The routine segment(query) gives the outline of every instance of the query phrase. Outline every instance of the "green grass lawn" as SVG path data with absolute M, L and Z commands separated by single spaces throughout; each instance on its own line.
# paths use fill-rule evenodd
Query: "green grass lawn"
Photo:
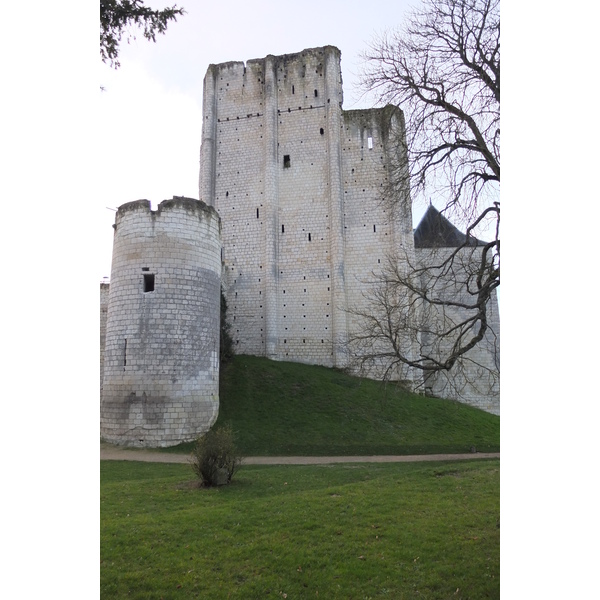
M 349 376 L 340 371 L 323 367 L 276 361 L 250 356 L 238 356 L 223 369 L 220 393 L 220 411 L 217 424 L 231 423 L 240 452 L 247 456 L 306 455 L 349 455 L 458 453 L 469 452 L 472 445 L 480 452 L 497 452 L 500 448 L 500 421 L 499 417 L 454 401 L 431 398 L 409 393 L 393 385 Z M 173 452 L 189 452 L 192 444 L 184 444 L 169 450 Z
M 242 467 L 230 485 L 215 489 L 194 488 L 192 468 L 186 465 L 111 461 L 101 461 L 101 595 L 107 599 L 201 598 L 205 599 L 306 598 L 361 600 L 368 598 L 411 599 L 470 599 L 499 598 L 499 460 L 437 463 L 361 464 L 328 466 Z

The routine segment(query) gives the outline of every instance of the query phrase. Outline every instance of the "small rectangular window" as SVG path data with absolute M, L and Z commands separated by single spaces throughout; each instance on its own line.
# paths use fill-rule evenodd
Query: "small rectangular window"
M 148 273 L 144 273 L 143 277 L 144 279 L 144 292 L 153 292 L 155 289 L 155 275 L 153 274 Z
M 283 162 L 283 167 L 285 168 L 289 168 L 291 165 L 290 159 L 290 155 L 284 155 Z
M 372 136 L 368 136 L 367 141 L 368 149 L 373 149 L 373 140 Z

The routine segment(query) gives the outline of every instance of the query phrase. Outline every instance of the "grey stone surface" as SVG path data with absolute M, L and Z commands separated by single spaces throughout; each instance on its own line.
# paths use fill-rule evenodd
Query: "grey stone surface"
M 108 441 L 133 446 L 167 446 L 194 439 L 210 428 L 218 413 L 219 338 L 221 253 L 220 238 L 220 220 L 215 210 L 196 200 L 175 198 L 160 204 L 157 211 L 151 211 L 149 201 L 132 202 L 120 207 L 116 215 L 112 270 L 106 324 L 101 401 L 101 436 Z

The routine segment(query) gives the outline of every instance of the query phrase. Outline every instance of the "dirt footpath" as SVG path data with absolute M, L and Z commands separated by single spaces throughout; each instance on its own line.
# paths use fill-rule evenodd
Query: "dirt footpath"
M 493 458 L 500 458 L 500 453 L 479 453 L 475 453 L 393 456 L 389 455 L 375 456 L 340 456 L 318 457 L 309 456 L 283 457 L 245 457 L 242 464 L 249 465 L 304 465 L 346 463 L 367 463 L 437 461 L 448 461 Z M 182 454 L 171 454 L 155 450 L 124 448 L 101 442 L 100 449 L 100 460 L 121 460 L 166 463 L 188 463 L 188 455 Z

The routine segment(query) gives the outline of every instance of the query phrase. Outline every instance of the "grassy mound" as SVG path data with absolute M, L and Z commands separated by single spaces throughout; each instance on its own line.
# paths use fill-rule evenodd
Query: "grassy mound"
M 350 376 L 338 370 L 295 363 L 279 362 L 252 356 L 237 356 L 223 369 L 221 383 L 219 424 L 231 424 L 240 453 L 247 456 L 306 455 L 346 455 L 464 453 L 474 446 L 480 452 L 498 452 L 500 445 L 500 418 L 483 411 L 452 401 L 425 397 L 409 393 L 395 386 Z M 189 451 L 191 444 L 183 444 L 172 451 Z

